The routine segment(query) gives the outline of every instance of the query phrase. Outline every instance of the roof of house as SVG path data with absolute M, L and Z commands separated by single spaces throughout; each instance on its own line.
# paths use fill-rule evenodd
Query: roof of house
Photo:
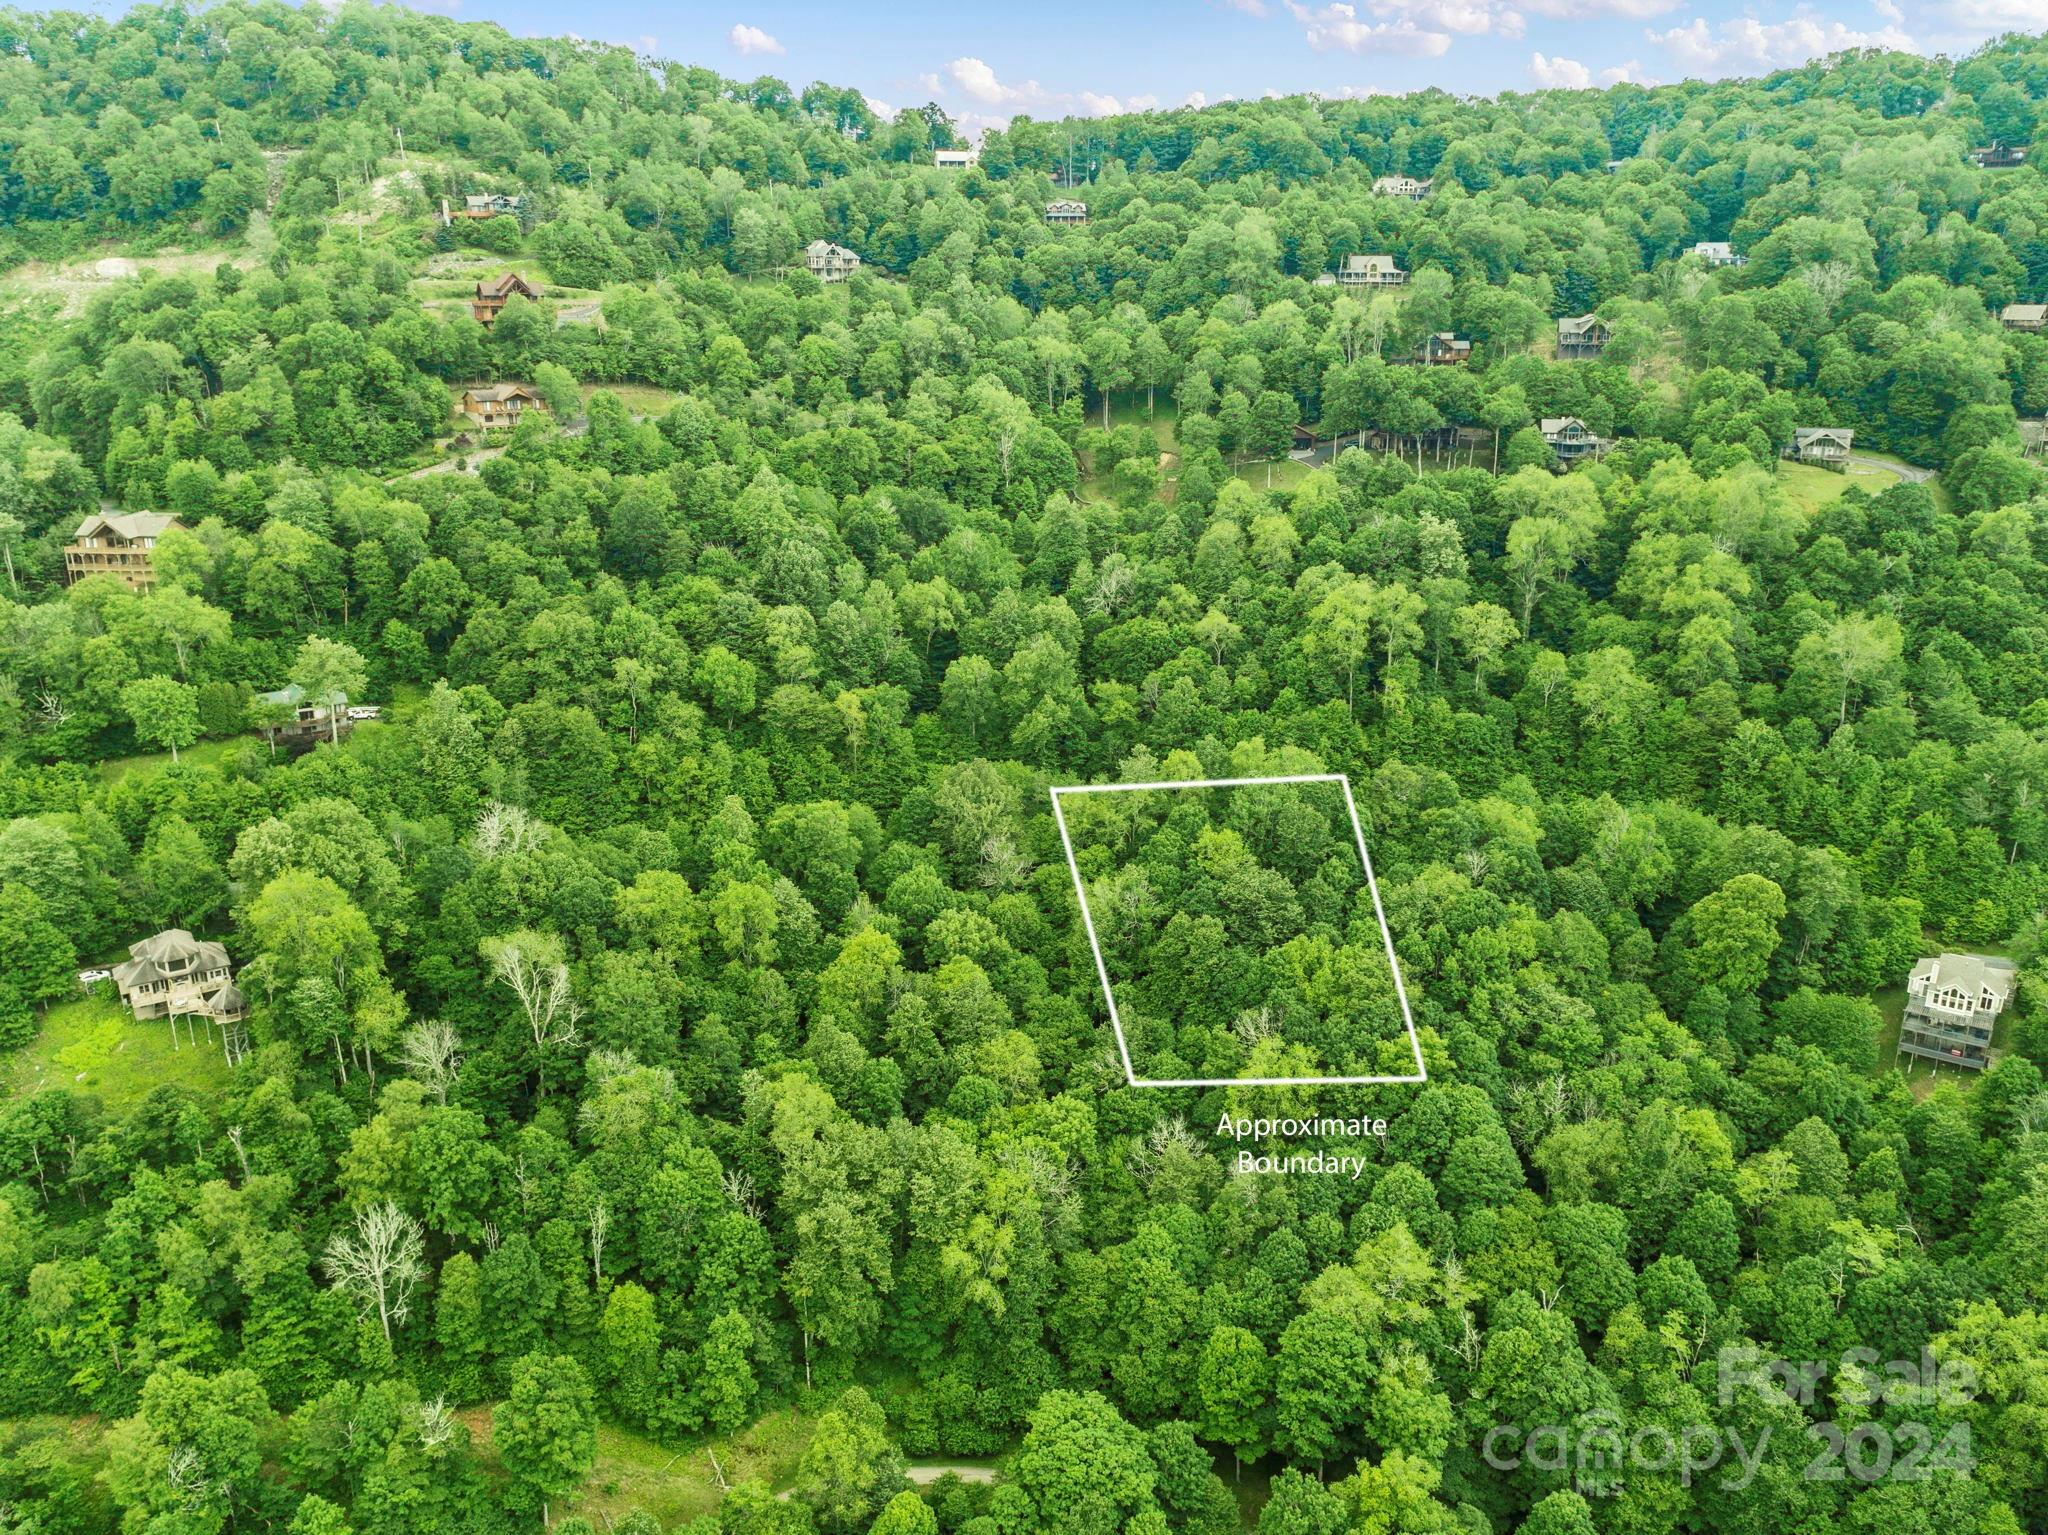
M 170 928 L 130 945 L 131 959 L 114 967 L 114 978 L 124 988 L 150 983 L 175 971 L 182 976 L 196 970 L 223 968 L 230 962 L 225 947 L 216 942 L 196 940 L 188 930 Z
M 479 297 L 504 297 L 514 293 L 532 294 L 536 291 L 516 272 L 508 271 L 495 278 L 477 281 L 476 289 Z
M 1928 981 L 1945 986 L 1956 986 L 1967 992 L 1979 993 L 1988 990 L 2001 999 L 2010 997 L 2016 981 L 2016 964 L 2011 960 L 1996 956 L 1969 955 L 1945 952 L 1936 957 L 1922 958 L 1915 966 L 1911 979 L 1915 981 Z
M 1560 317 L 1556 323 L 1560 337 L 1574 336 L 1589 333 L 1597 327 L 1604 328 L 1604 322 L 1596 315 L 1589 314 L 1577 317 Z
M 530 386 L 514 383 L 507 383 L 477 387 L 464 391 L 467 397 L 479 403 L 498 403 L 514 398 L 523 398 L 537 401 L 539 397 Z
M 308 697 L 306 690 L 294 682 L 281 689 L 260 693 L 255 696 L 265 702 L 296 707 Z M 338 691 L 330 702 L 332 707 L 344 707 L 347 703 L 347 694 Z
M 245 995 L 231 982 L 223 986 L 208 999 L 207 1011 L 215 1017 L 224 1017 L 234 1013 L 246 1012 L 247 1008 Z
M 819 239 L 810 243 L 806 248 L 806 257 L 821 258 L 836 255 L 842 258 L 849 258 L 856 261 L 860 259 L 854 252 L 825 240 Z
M 95 512 L 83 518 L 73 537 L 80 539 L 93 535 L 104 529 L 124 539 L 133 540 L 156 537 L 173 527 L 183 529 L 183 525 L 174 514 L 155 512 L 113 513 Z
M 1546 437 L 1560 434 L 1570 428 L 1575 427 L 1582 431 L 1587 430 L 1583 421 L 1575 416 L 1542 418 L 1540 422 L 1540 432 Z
M 1082 201 L 1070 199 L 1057 199 L 1047 203 L 1045 208 L 1046 214 L 1061 213 L 1078 213 L 1084 215 L 1088 212 L 1088 204 Z
M 1794 443 L 1801 446 L 1822 441 L 1838 441 L 1846 447 L 1853 441 L 1853 429 L 1826 427 L 1794 427 Z
M 1391 255 L 1383 253 L 1354 253 L 1346 256 L 1344 260 L 1344 269 L 1348 271 L 1367 270 L 1379 266 L 1395 269 L 1395 261 Z
M 1455 332 L 1433 332 L 1427 341 L 1449 349 L 1470 350 L 1472 343 L 1468 340 L 1457 336 Z
M 1726 241 L 1712 242 L 1697 242 L 1693 249 L 1699 255 L 1711 257 L 1726 257 L 1734 255 L 1732 245 Z
M 2005 306 L 2000 313 L 2001 320 L 2043 322 L 2048 320 L 2048 304 L 2022 304 L 2016 303 Z

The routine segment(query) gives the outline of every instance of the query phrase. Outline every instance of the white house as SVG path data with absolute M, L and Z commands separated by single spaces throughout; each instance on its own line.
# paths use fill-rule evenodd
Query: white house
M 844 280 L 861 265 L 862 258 L 853 252 L 830 242 L 821 239 L 810 242 L 805 251 L 806 265 L 810 272 L 822 282 L 830 283 Z
M 1336 275 L 1338 284 L 1348 286 L 1396 286 L 1406 282 L 1408 274 L 1397 266 L 1390 255 L 1378 253 L 1356 253 L 1346 256 Z
M 958 169 L 963 170 L 977 165 L 980 157 L 979 148 L 954 148 L 952 149 L 935 149 L 934 154 L 934 166 L 943 169 Z
M 1088 205 L 1082 201 L 1070 199 L 1059 199 L 1047 203 L 1044 212 L 1045 221 L 1052 225 L 1065 225 L 1086 224 L 1088 217 Z
M 1413 201 L 1421 201 L 1429 196 L 1432 184 L 1431 179 L 1418 179 L 1404 175 L 1392 175 L 1375 178 L 1372 189 L 1374 195 L 1398 198 Z
M 1735 252 L 1729 242 L 1699 242 L 1692 249 L 1692 253 L 1703 261 L 1709 268 L 1732 267 L 1738 269 L 1746 265 L 1747 257 Z

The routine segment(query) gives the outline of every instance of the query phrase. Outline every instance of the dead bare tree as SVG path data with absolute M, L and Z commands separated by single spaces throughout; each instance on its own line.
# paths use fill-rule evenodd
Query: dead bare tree
M 354 1232 L 339 1232 L 329 1241 L 322 1265 L 336 1286 L 352 1298 L 365 1315 L 375 1313 L 388 1343 L 394 1323 L 402 1325 L 408 1314 L 412 1290 L 424 1276 L 424 1231 L 421 1223 L 390 1200 L 358 1211 Z
M 545 1099 L 547 1051 L 553 1047 L 573 1047 L 579 1040 L 580 1007 L 571 991 L 569 971 L 556 940 L 526 929 L 484 942 L 483 953 L 495 979 L 512 991 L 520 1004 L 534 1047 L 538 1077 L 537 1097 Z
M 449 1089 L 455 1084 L 462 1064 L 460 1036 L 453 1025 L 441 1020 L 422 1020 L 413 1024 L 402 1038 L 398 1052 L 399 1060 L 408 1073 L 434 1093 L 439 1103 L 446 1106 Z

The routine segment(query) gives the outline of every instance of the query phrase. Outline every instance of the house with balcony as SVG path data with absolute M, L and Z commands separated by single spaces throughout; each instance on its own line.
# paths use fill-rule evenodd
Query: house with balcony
M 153 550 L 160 537 L 171 530 L 189 531 L 173 514 L 152 512 L 119 513 L 106 511 L 87 514 L 64 549 L 66 585 L 94 574 L 118 575 L 133 591 L 146 592 L 154 586 Z
M 1336 274 L 1338 285 L 1376 287 L 1401 285 L 1407 281 L 1408 274 L 1398 267 L 1391 255 L 1354 253 L 1346 256 Z
M 1419 179 L 1403 175 L 1379 176 L 1373 183 L 1372 189 L 1373 195 L 1419 202 L 1427 198 L 1430 194 L 1432 183 L 1430 179 Z
M 1470 362 L 1472 342 L 1451 332 L 1438 332 L 1425 337 L 1418 347 L 1412 362 L 1424 366 L 1462 365 Z
M 520 196 L 498 193 L 466 195 L 460 209 L 451 210 L 448 199 L 440 200 L 443 225 L 451 224 L 455 219 L 487 219 L 500 216 L 520 217 L 525 207 L 525 200 Z
M 1994 140 L 1990 145 L 1970 150 L 1969 157 L 1977 167 L 1987 169 L 2003 169 L 2018 168 L 2026 163 L 2028 152 L 2027 146 L 2013 146 Z
M 217 942 L 198 940 L 186 929 L 169 929 L 130 945 L 131 959 L 113 968 L 112 977 L 124 1003 L 138 1020 L 197 1015 L 222 1023 L 237 1023 L 247 1017 L 247 1003 L 232 981 L 231 965 L 225 948 Z
M 1697 242 L 1691 252 L 1712 270 L 1725 267 L 1739 269 L 1747 264 L 1747 257 L 1734 251 L 1730 242 Z
M 1557 322 L 1557 355 L 1560 360 L 1593 360 L 1600 356 L 1611 335 L 1608 326 L 1595 315 L 1559 318 Z
M 1082 201 L 1071 199 L 1057 199 L 1045 204 L 1044 217 L 1046 224 L 1056 226 L 1085 224 L 1088 219 L 1088 204 Z
M 540 290 L 515 272 L 507 271 L 497 277 L 476 282 L 475 296 L 471 303 L 471 316 L 485 326 L 491 325 L 513 295 L 533 301 L 540 297 Z
M 1541 418 L 1539 428 L 1544 441 L 1552 450 L 1561 465 L 1567 466 L 1588 457 L 1598 457 L 1609 445 L 1606 440 L 1593 433 L 1579 417 Z
M 1796 427 L 1792 441 L 1781 448 L 1781 456 L 1795 462 L 1840 470 L 1845 470 L 1853 443 L 1854 430 L 1828 427 Z
M 964 170 L 978 165 L 980 153 L 979 148 L 934 149 L 934 164 L 937 168 L 944 169 Z
M 319 740 L 338 740 L 348 735 L 360 713 L 349 706 L 347 694 L 337 691 L 325 700 L 316 698 L 295 682 L 281 689 L 256 694 L 256 702 L 270 706 L 273 722 L 260 727 L 274 750 L 280 743 L 297 750 L 306 750 Z
M 2004 306 L 2000 312 L 2000 323 L 2008 330 L 2026 333 L 2039 333 L 2048 329 L 2048 304 L 2015 304 Z
M 1991 1063 L 1991 1041 L 1995 1020 L 2010 1003 L 2016 987 L 2016 968 L 2012 961 L 1998 957 L 1946 953 L 1919 961 L 1908 979 L 1897 1056 L 1931 1060 L 1969 1070 L 1982 1070 Z
M 844 281 L 862 264 L 862 258 L 850 250 L 821 239 L 812 242 L 805 248 L 805 263 L 807 268 L 820 282 L 829 283 Z
M 545 412 L 547 408 L 535 389 L 523 384 L 511 383 L 475 387 L 464 391 L 457 406 L 457 411 L 479 429 L 486 430 L 514 427 L 528 410 Z

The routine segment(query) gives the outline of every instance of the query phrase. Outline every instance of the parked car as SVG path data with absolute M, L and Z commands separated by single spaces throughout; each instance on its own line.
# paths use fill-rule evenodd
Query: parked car
M 101 968 L 82 969 L 77 974 L 78 983 L 82 986 L 89 986 L 98 982 L 111 979 L 112 975 L 111 969 Z
M 351 720 L 374 720 L 380 717 L 381 711 L 381 706 L 352 706 L 347 709 L 347 717 Z

